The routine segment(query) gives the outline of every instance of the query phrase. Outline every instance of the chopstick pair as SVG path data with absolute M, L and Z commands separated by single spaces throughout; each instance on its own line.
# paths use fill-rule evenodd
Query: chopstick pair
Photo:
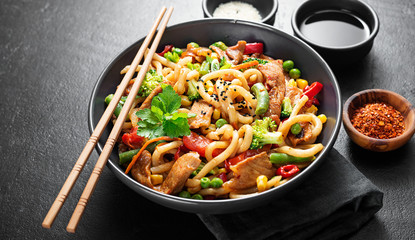
M 46 216 L 42 224 L 43 228 L 50 228 L 79 176 L 89 157 L 102 134 L 124 92 L 143 57 L 145 52 L 153 37 L 166 11 L 166 7 L 163 7 L 160 13 L 136 55 L 129 69 L 125 75 L 115 93 L 111 102 L 107 107 L 85 146 L 73 168 Z M 101 153 L 76 207 L 66 229 L 69 232 L 74 233 L 98 181 L 101 173 L 112 151 L 120 133 L 124 122 L 138 92 L 150 64 L 172 13 L 174 7 L 170 7 L 151 46 L 142 66 L 119 115 Z

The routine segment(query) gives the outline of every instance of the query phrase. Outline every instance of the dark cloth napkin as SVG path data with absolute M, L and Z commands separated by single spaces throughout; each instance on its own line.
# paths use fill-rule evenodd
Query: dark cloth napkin
M 366 222 L 382 207 L 383 193 L 336 150 L 332 149 L 322 164 L 296 189 L 267 205 L 238 213 L 218 215 L 198 215 L 210 231 L 219 239 L 322 239 L 337 239 L 356 231 Z

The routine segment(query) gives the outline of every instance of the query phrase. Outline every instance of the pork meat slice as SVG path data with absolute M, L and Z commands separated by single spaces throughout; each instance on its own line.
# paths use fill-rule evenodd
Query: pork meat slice
M 218 47 L 211 45 L 210 47 L 213 51 L 217 53 L 219 57 L 219 61 L 221 61 L 223 57 L 224 59 L 225 57 L 225 59 L 228 63 L 230 60 L 228 56 L 227 56 L 225 51 L 224 51 Z
M 151 181 L 151 170 L 150 172 L 151 164 L 151 154 L 148 150 L 144 150 L 139 157 L 136 162 L 133 166 L 131 170 L 131 174 L 133 178 L 142 184 L 148 187 L 152 188 L 154 187 Z
M 265 84 L 271 89 L 282 84 L 285 86 L 285 77 L 284 72 L 282 66 L 282 60 L 274 60 L 262 65 L 263 64 L 258 65 L 258 69 L 263 75 L 265 80 Z
M 191 129 L 196 129 L 202 127 L 207 127 L 210 125 L 211 121 L 211 117 L 213 113 L 213 109 L 212 105 L 203 100 L 198 100 L 200 101 L 195 102 L 192 107 L 189 113 L 193 113 L 196 114 L 196 117 L 188 119 L 189 125 Z
M 270 104 L 265 116 L 269 117 L 275 121 L 278 126 L 280 119 L 281 109 L 281 105 L 285 95 L 285 77 L 282 66 L 282 60 L 275 60 L 269 62 L 264 65 L 258 65 L 258 69 L 264 76 L 266 86 L 270 89 L 269 92 Z
M 287 137 L 291 143 L 293 147 L 294 147 L 302 143 L 304 143 L 311 139 L 312 137 L 312 127 L 310 123 L 308 122 L 299 122 L 300 126 L 302 127 L 302 131 L 299 133 L 301 134 L 293 135 L 290 130 L 287 136 Z
M 200 165 L 201 161 L 198 153 L 194 152 L 190 152 L 183 155 L 176 160 L 166 178 L 160 187 L 160 191 L 167 194 L 176 194 L 180 192 L 185 184 L 186 181 L 194 170 Z
M 232 60 L 232 64 L 236 65 L 242 62 L 243 60 L 243 54 L 245 50 L 246 45 L 246 41 L 238 41 L 237 45 L 229 47 L 226 49 L 226 53 Z
M 262 152 L 262 153 L 255 155 L 244 160 L 230 167 L 233 172 L 233 178 L 223 184 L 223 187 L 232 190 L 241 190 L 256 186 L 256 180 L 259 175 L 264 175 L 270 178 L 275 175 L 275 169 L 270 161 L 268 156 L 266 152 Z

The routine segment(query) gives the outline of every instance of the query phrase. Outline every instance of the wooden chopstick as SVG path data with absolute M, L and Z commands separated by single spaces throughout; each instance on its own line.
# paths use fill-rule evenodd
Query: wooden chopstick
M 68 232 L 74 233 L 81 218 L 88 202 L 92 194 L 99 179 L 101 173 L 111 153 L 121 131 L 122 126 L 138 92 L 142 82 L 151 62 L 168 22 L 174 7 L 170 7 L 158 31 L 140 71 L 139 72 L 130 92 L 108 138 L 101 154 L 82 194 L 70 220 L 66 228 Z
M 56 217 L 66 200 L 66 199 L 73 187 L 88 159 L 104 130 L 111 118 L 113 113 L 125 90 L 134 74 L 136 69 L 141 61 L 147 48 L 155 33 L 165 13 L 167 8 L 163 7 L 160 12 L 150 31 L 131 64 L 130 68 L 124 76 L 114 95 L 112 100 L 107 107 L 85 146 L 73 168 L 61 189 L 58 195 L 47 214 L 42 224 L 42 227 L 47 228 L 51 227 Z

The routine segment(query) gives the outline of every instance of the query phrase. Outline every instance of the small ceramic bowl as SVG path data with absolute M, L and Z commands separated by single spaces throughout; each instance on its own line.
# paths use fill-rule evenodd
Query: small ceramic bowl
M 373 151 L 380 152 L 384 152 L 394 150 L 402 146 L 410 140 L 415 131 L 415 110 L 409 101 L 400 95 L 394 92 L 381 89 L 371 89 L 369 90 L 365 90 L 354 94 L 346 101 L 343 110 L 343 124 L 346 131 L 352 141 L 363 148 Z M 373 103 L 376 102 L 382 102 L 390 105 L 400 112 L 403 116 L 405 129 L 402 135 L 389 139 L 378 139 L 369 137 L 361 133 L 354 128 L 351 122 L 351 117 L 355 110 L 367 103 Z
M 266 24 L 273 25 L 275 20 L 275 16 L 278 8 L 278 0 L 236 0 L 239 2 L 247 3 L 253 5 L 259 12 L 262 18 L 261 22 Z M 220 4 L 230 2 L 229 0 L 203 0 L 202 2 L 202 6 L 205 18 L 212 18 L 215 10 Z M 231 18 L 233 17 L 228 17 Z
M 362 59 L 369 53 L 373 45 L 374 40 L 379 30 L 379 20 L 375 11 L 365 2 L 358 0 L 339 0 L 335 1 L 319 0 L 314 0 L 310 1 L 306 1 L 299 6 L 292 14 L 291 24 L 295 35 L 315 49 L 330 65 L 336 67 L 350 64 Z M 315 29 L 310 26 L 320 26 L 320 29 Z M 343 22 L 343 25 L 338 25 L 339 22 Z M 339 27 L 342 27 L 340 31 Z

